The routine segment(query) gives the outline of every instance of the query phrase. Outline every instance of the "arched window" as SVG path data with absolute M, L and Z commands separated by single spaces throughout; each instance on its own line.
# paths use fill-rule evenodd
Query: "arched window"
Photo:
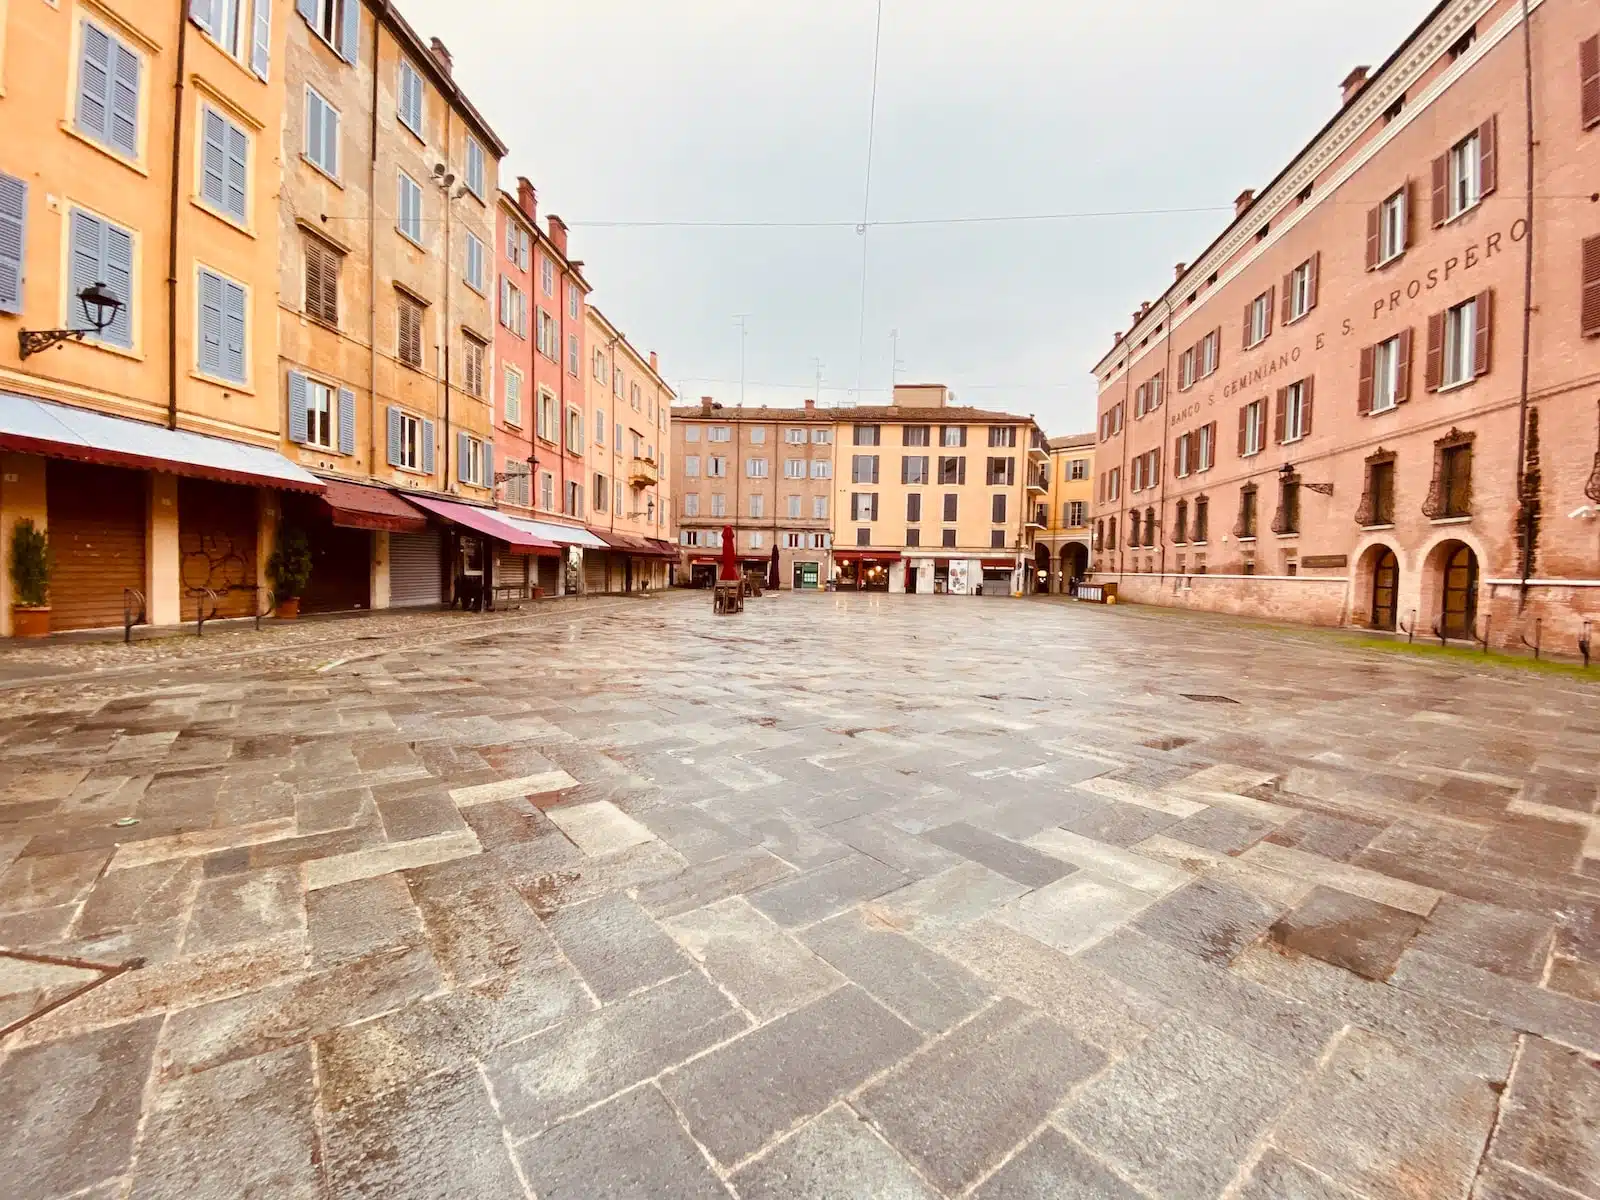
M 1128 535 L 1128 547 L 1137 548 L 1140 544 L 1140 516 L 1138 510 L 1134 510 L 1129 514 Z
M 1104 522 L 1097 520 L 1094 528 L 1093 541 L 1093 549 L 1098 552 L 1103 548 L 1104 528 Z
M 1117 518 L 1114 516 L 1108 519 L 1106 529 L 1106 550 L 1115 550 L 1117 547 Z
M 1182 545 L 1187 543 L 1187 526 L 1188 506 L 1187 501 L 1179 500 L 1176 505 L 1175 516 L 1175 524 L 1173 540 L 1174 544 Z
M 1145 536 L 1144 545 L 1152 548 L 1155 544 L 1156 523 L 1153 508 L 1146 508 L 1145 513 Z

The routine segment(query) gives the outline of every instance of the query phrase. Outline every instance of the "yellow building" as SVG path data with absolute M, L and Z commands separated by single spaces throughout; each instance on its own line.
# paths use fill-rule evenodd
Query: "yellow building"
M 1091 432 L 1047 439 L 1050 484 L 1046 527 L 1036 538 L 1035 591 L 1064 592 L 1087 572 L 1091 554 L 1090 514 L 1093 500 L 1093 466 L 1095 435 Z
M 282 490 L 318 491 L 318 481 L 277 453 L 282 411 L 276 366 L 277 214 L 288 5 L 253 2 L 13 3 L 0 6 L 0 530 L 8 549 L 18 519 L 48 529 L 54 558 L 49 621 L 56 630 L 115 625 L 127 616 L 156 623 L 255 612 Z M 12 583 L 0 574 L 0 631 L 10 632 Z
M 672 413 L 673 391 L 660 376 L 656 353 L 641 354 L 598 308 L 588 306 L 586 339 L 589 350 L 586 405 L 591 430 L 589 453 L 591 480 L 588 529 L 608 544 L 609 551 L 584 550 L 585 590 L 592 592 L 628 592 L 668 586 L 678 556 L 673 541 L 673 493 L 668 451 L 673 436 Z
M 285 454 L 331 485 L 325 500 L 290 505 L 291 516 L 310 538 L 315 566 L 303 606 L 312 611 L 431 604 L 450 598 L 469 581 L 489 581 L 497 556 L 522 558 L 536 541 L 518 542 L 514 526 L 488 525 L 475 506 L 493 505 L 496 468 L 494 424 L 496 250 L 499 167 L 506 148 L 454 80 L 450 54 L 437 38 L 427 45 L 393 7 L 346 0 L 300 0 L 283 14 L 286 31 L 282 193 L 277 212 L 278 363 L 269 387 Z

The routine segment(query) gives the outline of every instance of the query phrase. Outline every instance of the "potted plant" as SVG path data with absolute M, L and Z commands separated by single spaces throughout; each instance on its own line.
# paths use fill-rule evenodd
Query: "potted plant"
M 267 574 L 272 585 L 275 601 L 275 616 L 281 619 L 295 619 L 298 615 L 300 598 L 308 584 L 312 573 L 312 559 L 308 539 L 303 531 L 293 526 L 279 529 L 276 546 L 267 563 Z
M 13 586 L 12 631 L 16 637 L 44 637 L 50 631 L 50 612 L 48 597 L 51 560 L 47 534 L 38 530 L 31 519 L 23 518 L 14 527 L 10 551 L 10 574 Z

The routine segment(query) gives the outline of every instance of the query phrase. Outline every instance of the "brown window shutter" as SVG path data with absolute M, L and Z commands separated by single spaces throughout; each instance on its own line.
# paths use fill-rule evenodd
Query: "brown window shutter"
M 1491 356 L 1494 294 L 1492 290 L 1486 290 L 1476 296 L 1476 324 L 1474 354 L 1474 378 L 1488 374 L 1491 366 Z
M 1301 432 L 1303 437 L 1309 436 L 1312 430 L 1312 421 L 1314 397 L 1314 376 L 1308 376 L 1303 382 Z
M 1367 214 L 1366 241 L 1366 269 L 1370 271 L 1376 268 L 1380 260 L 1381 252 L 1381 206 L 1369 210 Z
M 1274 309 L 1275 295 L 1275 288 L 1269 288 L 1267 293 L 1266 314 L 1266 327 L 1265 331 L 1269 336 L 1272 331 L 1272 321 Z
M 1158 447 L 1150 452 L 1151 462 L 1151 481 L 1152 485 L 1158 485 L 1160 481 L 1162 450 Z
M 1425 369 L 1425 386 L 1428 391 L 1438 391 L 1442 385 L 1445 321 L 1445 314 L 1441 312 L 1430 315 L 1428 322 L 1428 330 Z
M 305 263 L 305 312 L 314 317 L 320 317 L 322 300 L 324 290 L 322 276 L 322 257 L 319 245 L 307 238 L 304 243 Z
M 1413 331 L 1408 327 L 1399 334 L 1397 378 L 1395 399 L 1397 403 L 1405 402 L 1409 397 L 1413 348 Z
M 1579 48 L 1581 115 L 1582 127 L 1586 129 L 1600 123 L 1600 34 L 1581 42 Z
M 1442 226 L 1448 218 L 1449 169 L 1448 156 L 1442 155 L 1433 160 L 1431 171 L 1432 195 L 1432 226 L 1437 227 Z
M 1600 335 L 1600 236 L 1584 240 L 1582 247 L 1581 328 L 1584 336 Z
M 1320 251 L 1316 251 L 1310 259 L 1308 288 L 1308 311 L 1317 307 L 1319 297 Z
M 1292 304 L 1293 274 L 1292 272 L 1283 276 L 1282 291 L 1282 305 L 1281 324 L 1286 325 L 1293 319 Z
M 1373 406 L 1375 386 L 1375 346 L 1368 346 L 1361 349 L 1358 391 L 1358 415 L 1370 415 Z
M 1479 127 L 1480 175 L 1480 195 L 1487 196 L 1496 190 L 1498 157 L 1497 148 L 1497 115 L 1491 117 Z
M 1252 345 L 1251 338 L 1251 317 L 1253 306 L 1253 302 L 1246 304 L 1244 308 L 1243 329 L 1243 333 L 1242 344 L 1245 349 L 1249 349 Z
M 1402 232 L 1402 250 L 1409 248 L 1416 240 L 1414 232 L 1415 213 L 1417 208 L 1416 199 L 1416 182 L 1408 177 L 1405 185 L 1404 192 Z
M 1286 433 L 1286 424 L 1287 388 L 1279 388 L 1276 394 L 1274 408 L 1274 439 L 1277 444 L 1283 444 Z
M 1241 459 L 1246 455 L 1247 447 L 1247 419 L 1248 405 L 1239 408 L 1238 431 L 1238 455 Z
M 1188 435 L 1183 435 L 1175 439 L 1174 448 L 1174 463 L 1181 463 L 1183 459 L 1182 450 L 1182 446 L 1184 439 Z

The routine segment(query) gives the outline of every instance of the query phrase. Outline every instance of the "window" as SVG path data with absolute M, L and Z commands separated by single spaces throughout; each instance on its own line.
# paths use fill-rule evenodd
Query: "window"
M 700 439 L 700 429 L 699 425 L 690 424 L 683 426 L 684 434 L 684 441 L 688 443 L 697 443 Z
M 755 550 L 764 549 L 764 534 L 759 531 L 751 531 L 748 536 L 748 544 L 750 549 Z
M 1600 123 L 1600 34 L 1580 42 L 1579 51 L 1581 127 L 1586 130 Z
M 768 460 L 764 458 L 746 458 L 746 477 L 754 479 L 763 479 L 768 477 Z
M 289 378 L 290 410 L 289 419 L 291 441 L 331 451 L 334 447 L 335 409 L 335 390 L 326 384 L 309 379 L 300 373 L 291 371 Z
M 1116 435 L 1122 433 L 1123 423 L 1123 405 L 1119 401 L 1111 411 L 1112 422 L 1111 435 Z
M 539 472 L 539 500 L 538 507 L 545 511 L 552 511 L 555 506 L 555 477 L 550 471 Z
M 709 456 L 706 461 L 706 473 L 708 477 L 723 478 L 727 475 L 726 467 L 727 461 L 725 457 L 719 456 Z
M 994 493 L 991 498 L 991 523 L 1004 523 L 1006 519 L 1007 503 L 1007 497 L 1005 493 Z
M 1273 293 L 1273 288 L 1255 298 L 1245 309 L 1244 342 L 1245 349 L 1250 349 L 1264 341 L 1271 332 Z
M 458 482 L 475 486 L 487 486 L 486 456 L 486 447 L 482 441 L 463 432 L 458 433 L 457 456 Z
M 572 453 L 581 453 L 584 446 L 583 424 L 584 426 L 582 411 L 576 408 L 569 408 L 567 414 L 567 450 Z
M 1140 513 L 1135 509 L 1128 516 L 1128 539 L 1127 544 L 1129 548 L 1137 548 L 1140 544 Z
M 483 146 L 474 138 L 468 135 L 465 160 L 465 182 L 468 189 L 480 200 L 484 199 L 485 185 L 485 154 Z
M 340 114 L 314 89 L 308 86 L 306 92 L 304 117 L 305 121 L 303 155 L 307 161 L 327 175 L 335 179 L 339 177 Z
M 902 430 L 902 442 L 905 447 L 926 447 L 930 445 L 931 427 L 924 425 L 904 426 Z
M 1017 430 L 1015 426 L 990 426 L 988 430 L 988 444 L 991 448 L 1008 447 L 1015 447 L 1017 443 Z
M 1390 196 L 1376 209 L 1368 214 L 1367 266 L 1372 269 L 1390 262 L 1405 252 L 1408 243 L 1409 184 Z
M 318 321 L 337 327 L 338 321 L 338 287 L 343 255 L 328 244 L 307 234 L 302 240 L 305 260 L 305 280 L 304 309 L 307 315 Z
M 1088 459 L 1076 458 L 1069 461 L 1067 479 L 1074 481 L 1082 481 L 1088 479 Z
M 540 259 L 540 271 L 542 292 L 547 296 L 554 296 L 554 262 L 549 256 L 541 254 Z
M 576 333 L 568 334 L 568 373 L 576 378 L 580 373 L 580 351 L 579 338 Z
M 688 493 L 683 497 L 684 505 L 683 512 L 685 516 L 692 517 L 698 516 L 700 512 L 700 497 L 698 493 Z
M 1186 391 L 1193 387 L 1197 379 L 1196 363 L 1198 347 L 1191 347 L 1183 352 L 1179 357 L 1178 372 L 1178 391 Z
M 1448 163 L 1448 175 L 1447 218 L 1453 218 L 1473 207 L 1480 201 L 1482 180 L 1481 173 L 1482 158 L 1478 133 L 1474 132 L 1454 146 L 1450 151 Z
M 957 531 L 954 529 L 943 529 L 941 532 L 941 543 L 943 547 L 952 548 L 957 546 Z
M 1253 484 L 1241 488 L 1239 514 L 1234 533 L 1238 538 L 1254 538 L 1256 534 L 1256 489 Z
M 500 277 L 500 324 L 519 338 L 527 338 L 527 296 L 503 273 Z
M 528 231 L 524 229 L 518 228 L 515 230 L 517 243 L 514 259 L 520 270 L 528 271 L 531 261 L 531 237 Z
M 559 437 L 559 422 L 557 414 L 557 398 L 545 388 L 540 388 L 537 398 L 536 413 L 536 434 L 538 438 L 550 442 L 556 442 Z
M 422 306 L 407 296 L 400 295 L 397 300 L 397 356 L 403 364 L 421 370 L 423 362 L 422 337 Z
M 749 515 L 753 518 L 761 518 L 765 517 L 764 506 L 765 495 L 756 491 L 749 496 Z
M 358 53 L 360 4 L 355 0 L 300 0 L 296 7 L 315 33 L 331 46 L 347 62 L 356 63 Z
M 878 508 L 878 495 L 874 493 L 851 493 L 851 520 L 859 522 L 871 522 L 877 520 Z
M 853 444 L 860 446 L 875 446 L 880 444 L 881 427 L 876 425 L 854 425 L 853 430 Z
M 788 519 L 797 520 L 802 518 L 802 497 L 798 495 L 788 495 L 786 499 L 786 515 Z
M 965 483 L 965 456 L 941 456 L 938 461 L 938 482 L 942 484 L 949 484 L 960 485 Z
M 1430 389 L 1436 390 L 1466 383 L 1489 370 L 1491 294 L 1486 292 L 1453 307 L 1445 313 L 1430 319 L 1429 356 Z
M 1272 524 L 1273 533 L 1280 536 L 1298 535 L 1300 508 L 1299 503 L 1300 485 L 1298 476 L 1290 475 L 1280 475 L 1279 489 L 1279 505 Z
M 907 497 L 906 519 L 908 523 L 914 524 L 921 521 L 922 497 L 920 493 L 910 493 Z
M 920 530 L 913 528 L 908 528 L 905 533 L 905 539 L 904 544 L 908 547 L 920 547 Z
M 1277 441 L 1281 444 L 1295 442 L 1309 435 L 1311 431 L 1314 379 L 1308 378 L 1289 385 L 1278 393 L 1278 418 Z
M 1579 305 L 1581 330 L 1584 337 L 1600 335 L 1600 236 L 1584 240 L 1581 247 L 1581 289 Z M 1596 90 L 1600 93 L 1600 78 L 1596 78 Z
M 1362 505 L 1355 514 L 1358 525 L 1368 526 L 1381 525 L 1395 525 L 1395 458 L 1391 453 L 1387 458 L 1373 458 L 1366 461 L 1366 494 L 1362 498 Z
M 467 394 L 480 399 L 485 395 L 484 373 L 485 369 L 485 344 L 473 336 L 463 334 L 463 362 L 462 385 Z
M 1004 530 L 991 530 L 991 536 L 990 547 L 993 549 L 1006 549 L 1006 534 Z
M 812 520 L 823 520 L 827 518 L 828 514 L 828 504 L 827 497 L 823 496 L 813 496 L 812 513 Z
M 1087 505 L 1085 501 L 1067 501 L 1065 508 L 1064 524 L 1068 528 L 1084 528 L 1087 523 Z
M 1015 481 L 1015 459 L 1007 457 L 990 457 L 987 461 L 987 472 L 986 481 L 988 485 L 1012 485 Z
M 1114 501 L 1120 499 L 1121 467 L 1111 469 L 1108 475 L 1107 489 L 1107 500 Z
M 418 137 L 423 139 L 423 83 L 420 75 L 408 61 L 400 60 L 397 93 L 397 118 Z
M 614 447 L 619 453 L 623 445 L 623 428 L 621 423 L 617 422 L 614 426 Z
M 403 170 L 398 175 L 398 201 L 397 228 L 401 234 L 420 246 L 422 239 L 422 192 L 420 186 Z
M 507 365 L 504 370 L 504 420 L 506 424 L 516 427 L 522 426 L 522 393 L 523 375 L 515 368 Z
M 1357 411 L 1362 414 L 1388 411 L 1408 398 L 1411 349 L 1411 331 L 1406 331 L 1362 352 Z
M 570 516 L 579 517 L 583 516 L 583 490 L 580 482 L 568 480 L 565 487 L 563 513 Z
M 580 318 L 581 312 L 582 290 L 575 285 L 570 285 L 568 289 L 568 312 L 569 318 L 575 321 Z
M 871 544 L 870 529 L 865 527 L 856 529 L 856 544 L 859 546 L 867 546 Z
M 25 242 L 29 188 L 26 181 L 0 172 L 0 313 L 21 313 L 25 258 Z
M 1265 446 L 1265 400 L 1263 397 L 1240 408 L 1238 451 L 1239 457 L 1246 457 L 1259 453 Z
M 551 361 L 560 362 L 559 330 L 556 320 L 542 307 L 537 309 L 537 344 L 539 352 Z
M 1189 476 L 1192 470 L 1194 434 L 1187 433 L 1180 436 L 1175 443 L 1174 452 L 1174 470 L 1177 477 L 1182 478 Z
M 1187 531 L 1188 503 L 1180 499 L 1175 506 L 1175 513 L 1173 541 L 1174 545 L 1184 545 L 1188 542 Z M 1178 572 L 1182 573 L 1181 559 Z
M 731 435 L 731 430 L 729 426 L 712 426 L 708 428 L 707 439 L 710 442 L 726 442 L 730 441 Z
M 786 459 L 784 466 L 784 477 L 788 479 L 804 479 L 807 475 L 807 464 L 805 459 Z
M 1201 496 L 1194 501 L 1194 517 L 1192 535 L 1193 542 L 1197 544 L 1205 544 L 1208 539 L 1208 519 L 1209 503 L 1207 497 Z
M 1159 372 L 1153 378 L 1135 389 L 1135 418 L 1139 419 L 1160 406 L 1164 384 L 1163 373 Z
M 943 498 L 943 521 L 947 523 L 953 523 L 957 521 L 958 505 L 958 495 L 953 493 L 946 493 Z
M 249 157 L 249 139 L 242 128 L 207 103 L 201 106 L 201 134 L 202 138 L 200 196 L 207 207 L 241 224 L 247 220 Z
M 832 444 L 833 440 L 833 430 L 826 428 L 812 429 L 811 440 L 813 444 Z
M 1435 459 L 1434 476 L 1423 507 L 1424 515 L 1435 520 L 1468 516 L 1471 512 L 1471 479 L 1472 449 L 1471 436 L 1453 432 L 1435 443 Z
M 787 428 L 785 431 L 785 440 L 786 444 L 795 445 L 802 445 L 807 443 L 807 434 L 805 429 L 801 428 Z
M 1214 422 L 1199 428 L 1197 442 L 1197 461 L 1196 470 L 1202 472 L 1210 469 L 1214 465 L 1215 459 L 1216 431 L 1216 423 Z
M 486 291 L 485 262 L 485 248 L 482 242 L 470 231 L 465 234 L 465 261 L 464 280 L 471 288 L 481 294 Z
M 879 482 L 879 459 L 877 455 L 852 455 L 852 473 L 851 482 L 856 483 L 868 483 L 875 484 Z
M 1301 319 L 1316 306 L 1318 299 L 1318 281 L 1320 262 L 1320 251 L 1291 271 L 1285 281 L 1285 324 Z
M 431 475 L 434 468 L 434 423 L 392 406 L 388 408 L 388 461 L 390 465 L 409 471 L 417 471 Z
M 925 484 L 929 482 L 929 456 L 904 455 L 902 459 L 902 483 L 909 484 Z
M 941 426 L 940 433 L 940 446 L 945 447 L 965 447 L 967 443 L 966 426 Z
M 832 479 L 832 465 L 830 460 L 812 460 L 811 465 L 811 479 Z
M 1197 356 L 1199 378 L 1206 378 L 1217 370 L 1219 365 L 1220 329 L 1211 331 L 1199 344 Z
M 752 445 L 764 445 L 766 428 L 758 426 L 752 426 L 749 431 L 749 440 Z M 638 410 L 640 393 L 638 385 L 633 384 L 633 407 Z
M 131 158 L 138 158 L 141 77 L 143 60 L 137 52 L 96 23 L 86 19 L 81 26 L 81 52 L 74 124 L 77 130 L 93 140 Z

